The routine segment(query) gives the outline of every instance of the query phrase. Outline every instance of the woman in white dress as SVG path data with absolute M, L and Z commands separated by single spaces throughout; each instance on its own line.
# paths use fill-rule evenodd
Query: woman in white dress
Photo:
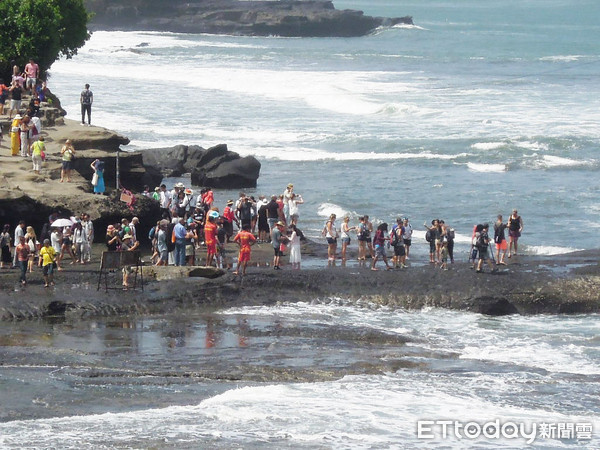
M 291 225 L 289 229 L 293 231 L 290 237 L 290 246 L 289 261 L 293 269 L 300 270 L 301 258 L 301 252 L 300 243 L 301 233 L 295 225 Z

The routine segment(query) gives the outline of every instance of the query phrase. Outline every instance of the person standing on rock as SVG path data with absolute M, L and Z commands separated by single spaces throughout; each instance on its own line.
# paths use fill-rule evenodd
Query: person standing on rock
M 62 162 L 61 176 L 60 183 L 64 182 L 66 177 L 66 182 L 71 182 L 72 159 L 75 155 L 75 151 L 70 139 L 67 139 L 64 145 L 61 150 Z
M 250 231 L 250 227 L 246 224 L 238 234 L 234 237 L 233 241 L 238 243 L 240 247 L 236 271 L 233 273 L 236 275 L 240 274 L 240 266 L 242 269 L 242 276 L 246 276 L 246 271 L 247 265 L 251 258 L 251 246 L 256 242 L 256 238 Z
M 170 221 L 172 217 L 170 211 L 171 197 L 169 193 L 166 188 L 166 184 L 161 184 L 159 193 L 160 197 L 159 201 L 161 214 L 162 218 Z
M 12 258 L 11 253 L 11 246 L 10 225 L 5 223 L 3 231 L 0 235 L 0 247 L 1 251 L 0 268 L 4 270 L 6 263 L 10 266 Z
M 508 258 L 511 258 L 511 254 L 517 256 L 517 243 L 523 229 L 523 222 L 522 218 L 518 214 L 517 210 L 514 209 L 508 221 L 509 237 L 509 243 Z M 514 251 L 512 250 L 514 246 Z
M 85 84 L 85 89 L 81 92 L 80 96 L 81 112 L 81 126 L 85 125 L 85 115 L 87 112 L 88 120 L 88 126 L 92 125 L 91 124 L 91 109 L 93 101 L 93 94 L 90 89 L 90 84 Z
M 281 244 L 288 240 L 284 235 L 285 225 L 282 221 L 278 221 L 275 226 L 271 233 L 271 241 L 274 251 L 273 268 L 276 270 L 280 270 L 280 257 L 284 254 L 281 250 Z
M 206 222 L 204 226 L 204 232 L 205 244 L 207 249 L 206 266 L 211 266 L 215 258 L 216 252 L 217 231 L 217 227 L 216 222 L 219 217 L 219 213 L 216 211 L 211 211 L 208 215 Z
M 496 258 L 497 264 L 502 265 L 506 265 L 505 261 L 505 257 L 507 252 L 508 245 L 505 236 L 505 231 L 507 227 L 507 224 L 503 223 L 503 219 L 502 215 L 498 215 L 496 223 L 494 225 L 494 239 L 496 250 Z
M 105 165 L 103 161 L 97 159 L 91 163 L 91 167 L 94 172 L 94 175 L 92 179 L 92 184 L 94 188 L 94 194 L 104 195 L 105 190 L 104 171 Z
M 331 214 L 328 220 L 325 225 L 324 231 L 328 246 L 328 266 L 335 266 L 336 253 L 337 249 L 337 244 L 338 234 L 335 223 L 336 218 L 336 214 Z
M 30 89 L 31 96 L 33 96 L 35 91 L 36 86 L 39 75 L 39 66 L 35 62 L 33 58 L 29 58 L 29 62 L 25 67 L 26 83 L 25 85 L 26 89 Z

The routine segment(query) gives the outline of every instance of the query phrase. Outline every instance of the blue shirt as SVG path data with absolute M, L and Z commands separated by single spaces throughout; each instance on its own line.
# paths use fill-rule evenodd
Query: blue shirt
M 178 239 L 185 239 L 185 237 L 187 233 L 186 228 L 182 225 L 183 224 L 177 223 L 174 228 L 175 238 Z

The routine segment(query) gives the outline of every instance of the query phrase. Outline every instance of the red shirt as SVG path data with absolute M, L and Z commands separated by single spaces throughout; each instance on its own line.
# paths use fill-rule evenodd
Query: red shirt
M 234 242 L 238 242 L 242 251 L 243 250 L 249 251 L 250 249 L 250 245 L 251 243 L 256 241 L 256 239 L 254 235 L 250 232 L 243 230 L 242 229 L 234 238 Z
M 223 212 L 223 216 L 229 223 L 233 223 L 235 216 L 233 211 L 231 207 L 227 206 L 226 206 Z
M 213 223 L 209 221 L 207 221 L 204 227 L 205 240 L 206 246 L 215 244 L 216 240 L 216 236 L 217 228 L 216 224 Z

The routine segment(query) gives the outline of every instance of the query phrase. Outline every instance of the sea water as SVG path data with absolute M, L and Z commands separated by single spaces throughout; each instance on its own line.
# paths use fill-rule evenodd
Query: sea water
M 597 430 L 600 425 L 599 388 L 598 316 L 485 317 L 478 314 L 434 309 L 413 312 L 353 304 L 340 299 L 325 299 L 311 303 L 283 304 L 278 306 L 229 308 L 200 316 L 190 314 L 183 318 L 139 318 L 126 321 L 116 319 L 47 325 L 20 323 L 0 325 L 1 355 L 0 379 L 3 421 L 0 425 L 0 447 L 77 448 L 407 448 L 439 446 L 446 448 L 520 448 L 531 442 L 533 448 L 598 448 Z M 546 423 L 553 427 L 546 437 L 539 428 L 534 437 L 514 436 L 510 438 L 456 438 L 454 424 L 445 439 L 439 427 L 433 439 L 418 438 L 418 420 L 526 426 L 527 432 Z M 246 373 L 282 373 L 280 369 L 334 373 L 330 378 L 308 382 L 234 380 L 241 366 Z M 334 367 L 369 357 L 398 364 L 395 370 L 352 373 Z M 591 427 L 591 439 L 576 431 L 578 426 Z
M 281 193 L 290 181 L 306 200 L 300 211 L 300 225 L 310 236 L 317 237 L 327 214 L 370 215 L 376 224 L 406 214 L 418 231 L 424 222 L 440 216 L 457 230 L 459 250 L 468 248 L 471 227 L 517 208 L 524 219 L 523 248 L 528 254 L 554 254 L 597 247 L 600 183 L 596 175 L 598 167 L 600 84 L 597 80 L 600 5 L 592 1 L 435 1 L 351 0 L 334 2 L 337 8 L 359 8 L 372 15 L 414 17 L 415 25 L 381 29 L 367 37 L 347 39 L 214 36 L 139 32 L 96 32 L 75 58 L 54 63 L 49 84 L 73 119 L 79 119 L 79 91 L 89 82 L 95 95 L 92 122 L 129 136 L 131 150 L 191 143 L 208 147 L 222 142 L 241 155 L 255 155 L 263 165 L 254 195 Z M 405 364 L 380 372 L 355 373 L 313 383 L 276 382 L 236 383 L 191 380 L 180 392 L 154 387 L 157 381 L 143 369 L 185 364 L 197 367 L 208 364 L 206 357 L 240 358 L 285 369 L 304 364 L 319 368 L 366 351 L 335 338 L 252 340 L 243 350 L 232 337 L 218 349 L 201 349 L 209 326 L 203 318 L 189 323 L 190 341 L 141 323 L 123 332 L 135 345 L 102 344 L 107 324 L 76 333 L 76 343 L 51 329 L 19 363 L 19 348 L 8 339 L 2 347 L 3 360 L 13 364 L 0 370 L 5 422 L 0 425 L 0 446 L 99 448 L 105 447 L 274 448 L 408 448 L 433 444 L 418 437 L 418 421 L 463 421 L 555 425 L 554 438 L 536 438 L 536 448 L 598 448 L 599 415 L 598 315 L 488 318 L 472 313 L 431 310 L 409 312 L 346 304 L 342 301 L 216 311 L 223 320 L 282 329 L 292 326 L 316 331 L 343 326 L 409 337 L 406 347 L 375 353 L 382 363 L 400 358 Z M 106 366 L 130 369 L 139 385 L 102 379 L 90 390 L 77 372 Z M 434 445 L 450 447 L 525 447 L 526 439 L 442 439 L 438 425 Z M 72 411 L 45 401 L 55 389 L 73 405 Z M 592 440 L 568 430 L 593 424 Z M 416 237 L 416 254 L 427 252 L 422 230 Z M 238 194 L 233 191 L 216 191 L 219 203 Z M 22 330 L 9 329 L 2 332 L 19 335 Z
M 415 25 L 382 29 L 362 38 L 312 38 L 242 37 L 140 32 L 96 32 L 74 59 L 57 61 L 52 67 L 49 85 L 60 98 L 70 118 L 79 120 L 79 92 L 89 82 L 94 93 L 93 123 L 118 131 L 132 139 L 128 149 L 166 147 L 178 144 L 197 144 L 206 148 L 223 142 L 240 155 L 254 155 L 263 163 L 257 189 L 246 190 L 253 195 L 281 194 L 290 181 L 306 202 L 300 208 L 300 226 L 309 236 L 318 237 L 326 216 L 333 212 L 350 216 L 353 225 L 359 216 L 367 213 L 376 224 L 403 216 L 411 218 L 418 243 L 425 248 L 423 223 L 440 217 L 457 230 L 459 247 L 466 251 L 474 223 L 494 222 L 498 213 L 507 217 L 515 207 L 526 224 L 521 248 L 528 254 L 552 254 L 597 247 L 599 182 L 597 178 L 600 110 L 600 54 L 595 44 L 600 37 L 597 2 L 540 1 L 536 0 L 497 2 L 486 0 L 453 2 L 439 1 L 399 2 L 391 0 L 365 1 L 335 1 L 337 8 L 356 8 L 372 15 L 392 16 L 413 15 Z M 237 191 L 216 192 L 219 207 L 229 198 L 237 198 Z

